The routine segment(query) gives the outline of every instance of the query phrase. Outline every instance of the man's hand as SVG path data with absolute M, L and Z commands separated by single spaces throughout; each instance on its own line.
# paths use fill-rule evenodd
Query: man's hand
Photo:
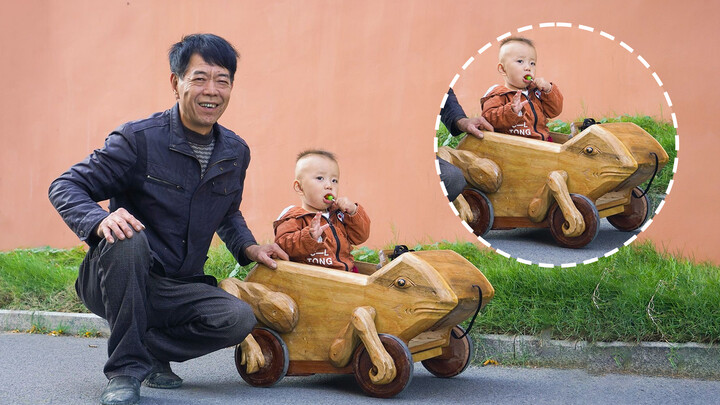
M 469 118 L 465 117 L 467 118 L 462 118 L 456 121 L 456 127 L 460 130 L 479 139 L 484 138 L 481 129 L 489 131 L 493 131 L 494 129 L 490 123 L 483 117 L 477 117 Z
M 124 240 L 126 237 L 131 238 L 134 234 L 133 230 L 139 232 L 145 229 L 145 226 L 124 208 L 120 208 L 113 212 L 102 221 L 101 222 L 96 229 L 96 234 L 101 238 L 112 244 L 115 240 L 112 235 L 113 232 L 119 240 Z
M 514 96 L 512 100 L 512 110 L 517 114 L 519 114 L 522 110 L 525 105 L 529 102 L 527 99 L 523 101 L 521 101 L 521 91 L 517 91 Z
M 273 259 L 289 260 L 289 256 L 275 243 L 270 244 L 260 245 L 254 245 L 248 246 L 245 250 L 245 256 L 250 260 L 258 263 L 263 264 L 272 269 L 276 269 L 277 265 Z
M 329 224 L 321 225 L 321 220 L 322 214 L 318 211 L 311 221 L 309 228 L 310 234 L 314 241 L 315 240 L 319 239 L 322 235 L 325 229 L 329 227 Z

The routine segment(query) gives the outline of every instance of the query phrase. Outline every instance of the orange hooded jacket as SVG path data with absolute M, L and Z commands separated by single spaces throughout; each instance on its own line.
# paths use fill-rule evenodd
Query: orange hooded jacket
M 323 231 L 321 241 L 311 238 L 309 226 L 315 214 L 300 207 L 291 206 L 287 208 L 273 224 L 275 235 L 275 241 L 290 257 L 291 261 L 327 267 L 340 270 L 358 272 L 354 265 L 354 259 L 351 253 L 352 245 L 359 245 L 369 238 L 370 220 L 362 206 L 358 205 L 356 213 L 352 216 L 339 210 L 330 212 L 328 218 L 322 216 L 321 223 L 331 225 Z
M 557 85 L 553 84 L 550 92 L 544 93 L 531 83 L 527 95 L 520 96 L 529 101 L 523 108 L 523 113 L 521 117 L 512 110 L 512 101 L 516 91 L 511 90 L 504 86 L 499 85 L 491 89 L 488 94 L 481 98 L 482 115 L 494 128 L 495 132 L 517 135 L 536 139 L 547 140 L 550 134 L 547 125 L 548 118 L 553 118 L 562 113 L 563 97 Z

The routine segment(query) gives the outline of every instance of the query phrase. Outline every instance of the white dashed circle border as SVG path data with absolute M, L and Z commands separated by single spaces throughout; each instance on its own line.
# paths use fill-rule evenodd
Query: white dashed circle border
M 678 127 L 676 114 L 672 110 L 673 105 L 668 92 L 664 91 L 664 96 L 671 113 L 672 122 L 676 131 L 675 142 L 675 150 L 679 153 L 679 136 L 677 132 Z M 636 58 L 645 68 L 652 72 L 651 75 L 659 87 L 663 90 L 663 83 L 656 72 L 650 69 L 650 65 L 639 53 Z M 538 28 L 573 28 L 575 24 L 563 22 L 548 22 L 538 24 Z M 510 254 L 492 246 L 488 241 L 481 237 L 476 238 L 488 248 L 494 249 L 496 253 L 508 258 L 513 258 Z M 539 262 L 538 267 L 551 268 L 558 266 L 562 268 L 576 267 L 579 263 L 566 263 L 558 265 Z M 599 36 L 614 42 L 616 37 L 600 29 Z M 629 53 L 634 54 L 635 50 L 623 41 L 618 41 L 619 45 Z M 594 27 L 578 24 L 577 29 L 592 33 L 596 31 Z M 482 54 L 493 46 L 493 42 L 489 42 L 477 51 L 478 55 Z M 512 35 L 512 30 L 497 37 L 495 42 L 499 42 Z M 520 33 L 534 29 L 534 25 L 527 25 L 516 29 Z M 474 61 L 476 57 L 472 56 L 462 65 L 462 72 Z M 643 232 L 650 226 L 654 218 L 650 218 L 641 228 L 638 234 Z M 452 89 L 461 75 L 457 72 L 448 86 Z M 626 247 L 637 239 L 637 234 L 633 236 L 622 244 Z M 594 257 L 582 262 L 582 264 L 590 264 L 598 261 L 600 257 Z M 442 115 L 438 114 L 435 126 L 435 132 L 439 130 Z M 662 199 L 655 211 L 656 216 L 662 209 L 666 199 Z M 608 257 L 618 252 L 620 248 L 615 248 L 602 255 Z M 673 164 L 673 177 L 676 173 L 678 166 L 678 158 L 676 157 Z M 668 184 L 666 195 L 670 193 L 675 179 L 671 179 Z M 444 108 L 448 96 L 445 92 L 439 108 Z M 442 179 L 439 184 L 443 193 L 447 197 L 447 191 Z M 517 262 L 532 265 L 531 261 L 516 257 Z M 462 219 L 461 224 L 472 234 L 472 228 Z M 453 204 L 449 202 L 450 207 L 455 215 L 459 217 L 459 213 Z M 439 162 L 435 158 L 435 166 L 438 177 L 440 174 Z M 438 153 L 437 137 L 434 137 L 434 153 Z

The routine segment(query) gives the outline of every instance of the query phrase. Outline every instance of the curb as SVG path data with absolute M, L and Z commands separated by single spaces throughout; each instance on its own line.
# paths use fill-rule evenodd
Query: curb
M 491 359 L 501 364 L 570 368 L 582 368 L 594 373 L 631 373 L 658 376 L 687 377 L 720 380 L 720 346 L 707 344 L 687 343 L 643 342 L 639 343 L 570 341 L 546 339 L 532 336 L 476 335 L 473 364 L 480 365 Z
M 7 331 L 16 330 L 25 331 L 29 330 L 33 327 L 50 331 L 55 330 L 61 330 L 65 333 L 71 335 L 82 334 L 86 332 L 99 332 L 105 337 L 109 336 L 110 332 L 108 322 L 94 314 L 84 313 L 70 313 L 39 311 L 15 310 L 4 310 L 0 309 L 0 331 Z
M 635 344 L 622 342 L 594 342 L 556 340 L 524 335 L 514 336 L 487 334 L 472 334 L 475 346 L 471 364 L 479 366 L 490 360 L 506 365 L 536 366 L 585 369 L 594 373 L 633 373 L 647 375 L 686 377 L 720 380 L 720 346 L 707 344 L 689 343 L 676 344 L 660 342 L 644 342 Z M 50 331 L 62 329 L 64 333 L 73 335 L 88 332 L 99 332 L 106 338 L 110 333 L 107 321 L 93 314 L 16 310 L 0 310 L 0 331 L 20 330 L 26 331 L 34 327 Z

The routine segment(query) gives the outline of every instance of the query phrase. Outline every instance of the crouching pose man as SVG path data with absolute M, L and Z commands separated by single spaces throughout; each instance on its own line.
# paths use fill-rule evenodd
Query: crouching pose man
M 204 274 L 203 266 L 213 236 L 216 231 L 240 264 L 256 261 L 275 269 L 274 258 L 287 260 L 288 256 L 275 244 L 258 245 L 239 210 L 250 153 L 247 144 L 234 133 L 216 123 L 229 104 L 238 55 L 232 45 L 220 37 L 209 34 L 188 35 L 172 46 L 169 55 L 171 72 L 170 81 L 177 102 L 171 109 L 122 125 L 108 136 L 103 147 L 72 167 L 50 185 L 50 200 L 68 225 L 90 248 L 80 268 L 76 288 L 79 297 L 90 310 L 108 321 L 111 332 L 108 342 L 108 360 L 103 370 L 109 381 L 101 397 L 101 404 L 134 404 L 140 401 L 140 382 L 152 388 L 178 388 L 183 380 L 170 370 L 169 361 L 182 362 L 243 341 L 256 323 L 252 310 L 246 303 L 218 288 L 215 278 Z M 96 202 L 110 199 L 109 213 Z

